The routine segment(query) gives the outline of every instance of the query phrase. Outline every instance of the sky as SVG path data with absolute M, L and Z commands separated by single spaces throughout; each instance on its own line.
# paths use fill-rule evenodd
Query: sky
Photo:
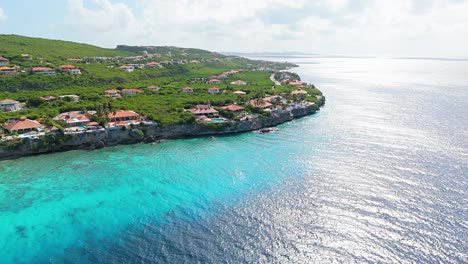
M 295 51 L 328 55 L 373 56 L 407 56 L 468 58 L 468 0 L 40 0 L 0 0 L 0 33 L 21 35 L 81 42 L 111 48 L 119 44 L 134 45 L 165 45 L 198 48 L 222 52 L 230 51 L 243 52 L 274 52 Z

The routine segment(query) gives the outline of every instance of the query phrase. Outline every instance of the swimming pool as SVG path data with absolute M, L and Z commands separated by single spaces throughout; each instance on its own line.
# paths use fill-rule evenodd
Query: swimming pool
M 211 122 L 214 123 L 222 123 L 226 122 L 226 119 L 224 118 L 211 118 Z

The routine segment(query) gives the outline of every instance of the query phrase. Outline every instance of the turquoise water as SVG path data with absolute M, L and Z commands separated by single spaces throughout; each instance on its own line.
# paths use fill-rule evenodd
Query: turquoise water
M 323 90 L 328 99 L 326 105 L 318 114 L 279 126 L 275 133 L 249 133 L 223 137 L 165 141 L 157 145 L 144 144 L 116 147 L 92 151 L 72 151 L 0 162 L 0 263 L 224 263 L 286 263 L 361 262 L 468 263 L 468 208 L 468 88 L 467 61 L 324 58 L 285 58 L 301 65 L 297 70 L 304 81 L 312 82 Z

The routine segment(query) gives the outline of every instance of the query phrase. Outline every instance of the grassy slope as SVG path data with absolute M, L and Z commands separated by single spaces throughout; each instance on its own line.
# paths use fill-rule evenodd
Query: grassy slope
M 52 117 L 60 112 L 72 110 L 94 110 L 97 105 L 112 105 L 112 108 L 132 109 L 163 123 L 184 122 L 191 119 L 191 115 L 182 109 L 201 103 L 209 103 L 217 105 L 239 101 L 239 97 L 229 92 L 216 95 L 208 95 L 207 88 L 214 86 L 230 91 L 240 89 L 249 93 L 241 99 L 246 100 L 252 98 L 259 90 L 270 94 L 273 83 L 268 78 L 268 73 L 247 71 L 231 78 L 218 85 L 210 85 L 203 82 L 191 82 L 196 77 L 208 77 L 230 69 L 246 68 L 250 63 L 255 68 L 260 62 L 243 59 L 239 59 L 199 64 L 188 64 L 181 66 L 168 66 L 164 68 L 146 69 L 137 69 L 131 73 L 127 73 L 115 68 L 125 62 L 81 63 L 72 63 L 83 71 L 83 75 L 73 76 L 66 74 L 57 74 L 57 76 L 40 76 L 28 74 L 27 68 L 40 65 L 54 67 L 64 64 L 70 64 L 64 59 L 72 57 L 97 56 L 127 56 L 140 55 L 135 50 L 129 51 L 106 49 L 84 44 L 63 41 L 24 37 L 13 35 L 0 35 L 0 55 L 11 59 L 12 64 L 19 66 L 27 72 L 11 77 L 0 77 L 0 100 L 7 98 L 18 100 L 24 102 L 40 96 L 50 95 L 77 94 L 82 98 L 79 103 L 60 101 L 52 103 L 43 103 L 39 107 L 27 109 L 18 112 L 4 113 L 0 112 L 0 122 L 9 119 L 25 115 L 31 118 L 48 116 Z M 144 88 L 149 85 L 161 85 L 163 90 L 156 92 L 145 90 L 145 94 L 132 97 L 128 96 L 117 100 L 111 100 L 103 95 L 104 90 L 114 88 Z M 213 58 L 225 58 L 221 55 L 201 50 L 170 47 L 155 47 L 152 52 L 159 52 L 163 53 L 171 50 L 175 59 L 186 59 L 181 53 L 189 53 L 188 57 Z M 249 86 L 239 87 L 234 86 L 229 83 L 237 78 L 249 82 Z M 22 53 L 34 55 L 34 61 L 25 61 L 18 56 Z M 193 94 L 182 93 L 182 87 L 191 86 L 196 90 Z M 282 87 L 275 92 L 292 90 L 292 87 Z M 40 57 L 44 58 L 41 63 Z
M 114 56 L 130 56 L 135 53 L 119 50 L 102 48 L 86 44 L 76 43 L 68 41 L 43 39 L 41 38 L 34 38 L 15 35 L 0 35 L 0 56 L 9 57 L 15 57 L 21 54 L 29 54 L 36 58 L 45 58 L 50 61 L 69 58 L 71 57 Z

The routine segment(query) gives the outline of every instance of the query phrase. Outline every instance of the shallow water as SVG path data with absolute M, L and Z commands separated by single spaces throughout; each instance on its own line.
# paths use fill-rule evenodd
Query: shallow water
M 279 131 L 267 134 L 247 133 L 234 136 L 167 141 L 162 144 L 122 146 L 93 151 L 73 151 L 0 162 L 0 263 L 87 262 L 117 263 L 130 262 L 256 262 L 266 263 L 383 262 L 432 262 L 457 263 L 468 262 L 468 76 L 468 61 L 458 61 L 354 58 L 290 58 L 302 67 L 294 69 L 307 81 L 315 83 L 327 96 L 327 104 L 318 114 L 282 125 Z

